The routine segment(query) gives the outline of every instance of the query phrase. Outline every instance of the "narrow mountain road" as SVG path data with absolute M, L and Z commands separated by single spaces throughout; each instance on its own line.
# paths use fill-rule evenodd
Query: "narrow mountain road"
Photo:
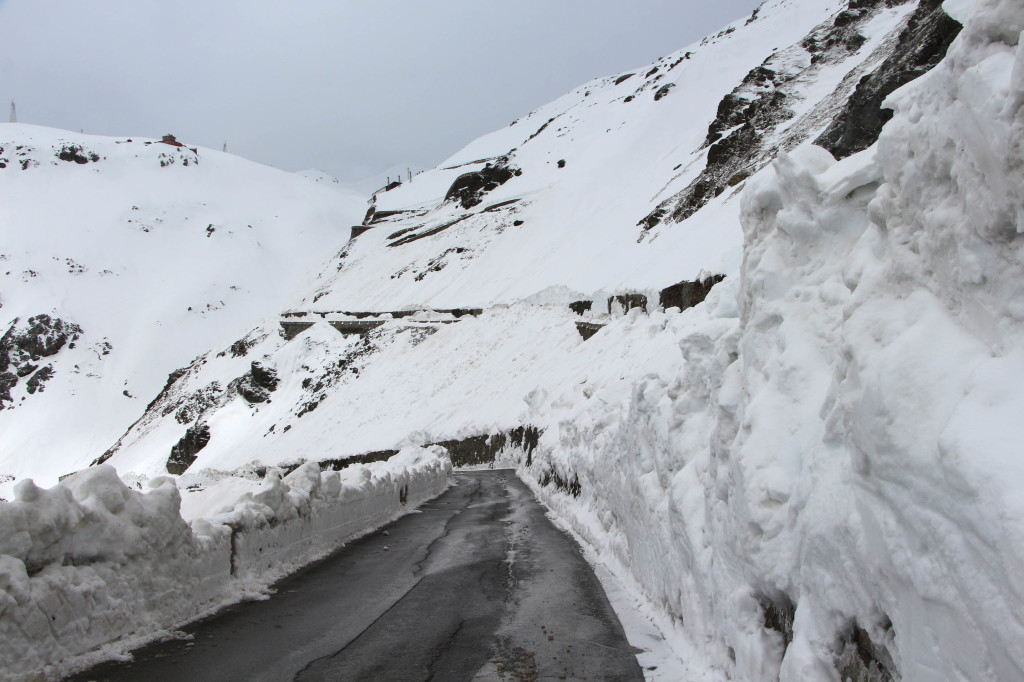
M 276 595 L 265 601 L 243 603 L 186 629 L 191 639 L 158 643 L 136 651 L 132 663 L 106 663 L 78 676 L 73 680 L 250 681 L 386 680 L 413 681 L 503 680 L 509 682 L 540 680 L 643 680 L 642 672 L 602 589 L 575 542 L 553 526 L 523 483 L 510 471 L 457 473 L 455 487 L 421 508 L 278 584 Z

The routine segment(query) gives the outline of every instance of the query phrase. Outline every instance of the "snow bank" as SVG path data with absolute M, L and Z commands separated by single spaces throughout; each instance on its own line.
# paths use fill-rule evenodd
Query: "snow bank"
M 536 394 L 529 421 L 549 425 L 524 475 L 614 571 L 628 577 L 687 634 L 692 678 L 708 677 L 707 664 L 729 679 L 833 680 L 837 679 L 1002 680 L 1024 679 L 1024 512 L 1019 444 L 1024 438 L 1019 387 L 1024 383 L 1023 232 L 1024 72 L 1024 10 L 1018 1 L 989 0 L 950 7 L 966 25 L 942 65 L 889 98 L 896 111 L 876 147 L 837 163 L 820 148 L 802 147 L 750 181 L 743 197 L 744 259 L 738 292 L 727 279 L 702 306 L 665 319 L 615 321 L 587 343 L 589 351 L 615 361 L 614 347 L 631 338 L 639 347 L 663 327 L 682 351 L 656 371 L 630 370 L 625 362 Z
M 0 504 L 0 658 L 4 663 L 0 678 L 14 680 L 61 676 L 71 669 L 112 655 L 238 599 L 264 592 L 273 581 L 446 490 L 452 466 L 443 448 L 411 448 L 384 462 L 349 467 L 341 472 L 320 472 L 316 464 L 306 464 L 283 478 L 272 470 L 256 493 L 245 493 L 228 511 L 188 524 L 181 518 L 179 490 L 170 476 L 153 479 L 145 493 L 131 489 L 119 479 L 112 467 L 102 465 L 82 472 L 45 491 L 28 480 L 18 483 L 15 502 Z

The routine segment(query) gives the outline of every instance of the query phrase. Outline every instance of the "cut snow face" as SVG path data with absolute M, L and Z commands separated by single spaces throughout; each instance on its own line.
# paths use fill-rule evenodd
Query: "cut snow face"
M 273 314 L 308 286 L 307 280 L 348 237 L 347 226 L 359 218 L 365 205 L 356 195 L 211 150 L 178 147 L 151 140 L 90 136 L 20 124 L 0 124 L 0 234 L 0 433 L 0 476 L 35 477 L 43 484 L 88 465 L 137 419 L 171 372 L 216 345 L 238 338 L 267 314 Z M 10 499 L 9 486 L 0 495 Z

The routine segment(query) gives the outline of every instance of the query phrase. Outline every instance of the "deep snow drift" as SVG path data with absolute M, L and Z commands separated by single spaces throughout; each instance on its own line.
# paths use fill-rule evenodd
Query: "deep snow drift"
M 311 462 L 282 479 L 276 470 L 269 473 L 257 490 L 235 497 L 220 495 L 223 508 L 188 525 L 179 514 L 180 494 L 171 477 L 153 479 L 145 493 L 128 488 L 108 465 L 75 474 L 47 491 L 26 480 L 18 484 L 15 501 L 0 506 L 0 652 L 3 662 L 0 680 L 49 679 L 114 655 L 239 599 L 260 597 L 275 580 L 446 490 L 452 465 L 442 449 L 407 448 L 387 462 L 323 472 Z
M 675 318 L 622 321 L 587 343 L 621 345 L 608 332 L 641 339 L 665 327 L 682 349 L 670 371 L 654 371 L 608 399 L 609 390 L 623 383 L 604 368 L 586 373 L 586 382 L 546 397 L 527 418 L 558 425 L 546 432 L 527 472 L 536 480 L 553 470 L 563 481 L 578 478 L 579 499 L 548 485 L 540 491 L 607 560 L 672 615 L 693 646 L 728 676 L 743 679 L 828 680 L 870 669 L 877 679 L 1010 680 L 1024 677 L 1024 564 L 1022 531 L 1019 390 L 1022 381 L 1021 238 L 1024 222 L 1021 167 L 1024 90 L 1024 12 L 1018 3 L 993 1 L 949 7 L 967 25 L 941 66 L 889 99 L 896 112 L 876 147 L 837 163 L 820 148 L 806 147 L 778 160 L 748 186 L 743 199 L 744 260 L 739 291 L 721 284 L 702 307 Z

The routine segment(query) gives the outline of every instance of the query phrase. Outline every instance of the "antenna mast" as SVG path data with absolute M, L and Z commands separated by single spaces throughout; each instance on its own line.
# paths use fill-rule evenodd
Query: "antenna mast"
M 16 105 L 13 99 L 11 100 L 10 115 L 10 123 L 17 123 Z

